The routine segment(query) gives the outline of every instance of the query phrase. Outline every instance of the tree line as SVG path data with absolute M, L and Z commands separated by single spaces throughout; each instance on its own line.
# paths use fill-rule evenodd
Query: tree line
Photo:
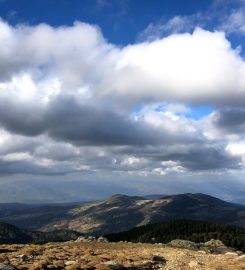
M 175 239 L 180 239 L 192 241 L 196 243 L 203 243 L 208 241 L 212 239 L 218 239 L 222 241 L 225 245 L 245 252 L 245 228 L 229 225 L 220 224 L 209 222 L 204 221 L 184 220 L 172 220 L 174 221 L 169 221 L 137 227 L 128 231 L 112 234 L 106 235 L 107 239 L 112 242 L 125 241 L 133 242 L 152 243 L 167 243 Z

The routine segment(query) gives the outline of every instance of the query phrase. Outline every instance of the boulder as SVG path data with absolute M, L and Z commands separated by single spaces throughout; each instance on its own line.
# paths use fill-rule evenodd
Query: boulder
M 101 237 L 98 238 L 97 241 L 103 243 L 108 243 L 109 242 L 106 238 L 101 236 Z
M 96 237 L 92 236 L 88 236 L 87 238 L 89 241 L 93 241 L 96 240 Z
M 211 240 L 204 243 L 205 246 L 216 247 L 225 247 L 225 246 L 222 241 L 215 239 L 211 239 Z
M 75 241 L 77 243 L 87 242 L 86 241 L 88 240 L 83 236 L 78 237 Z
M 195 243 L 191 241 L 178 239 L 175 239 L 168 243 L 169 246 L 180 248 L 183 248 L 195 250 L 199 249 L 199 244 Z

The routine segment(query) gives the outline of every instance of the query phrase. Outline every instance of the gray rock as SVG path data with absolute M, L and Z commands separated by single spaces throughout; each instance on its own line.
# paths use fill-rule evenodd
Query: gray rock
M 87 239 L 91 241 L 93 241 L 97 239 L 93 236 L 88 236 Z
M 197 244 L 191 241 L 178 239 L 175 239 L 168 243 L 169 246 L 181 248 L 185 248 L 195 250 L 199 249 L 199 244 Z
M 216 247 L 225 247 L 225 246 L 222 241 L 214 239 L 211 239 L 211 240 L 204 243 L 205 246 Z
M 14 270 L 17 269 L 13 266 L 9 264 L 0 263 L 0 270 Z
M 201 249 L 204 250 L 209 253 L 219 254 L 234 253 L 238 255 L 237 251 L 234 249 L 230 247 L 225 246 L 223 242 L 219 240 L 211 239 L 211 240 L 204 243 L 201 243 L 200 246 Z
M 79 237 L 75 240 L 76 243 L 91 242 L 96 240 L 97 239 L 93 236 L 84 237 L 86 236 L 81 236 Z
M 115 261 L 110 260 L 112 261 L 103 262 L 105 263 L 102 263 L 108 266 L 113 270 L 123 270 L 126 268 L 117 262 Z
M 108 243 L 109 242 L 106 238 L 101 236 L 101 237 L 98 238 L 97 241 L 103 243 Z
M 88 241 L 87 240 L 85 237 L 81 236 L 79 237 L 75 240 L 76 243 L 80 243 Z

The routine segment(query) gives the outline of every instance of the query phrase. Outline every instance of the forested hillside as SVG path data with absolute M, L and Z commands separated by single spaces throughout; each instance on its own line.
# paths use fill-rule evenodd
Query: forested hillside
M 167 243 L 175 239 L 180 239 L 189 240 L 197 243 L 204 242 L 208 241 L 212 239 L 218 239 L 222 241 L 226 246 L 232 247 L 245 252 L 245 229 L 243 228 L 231 225 L 225 225 L 202 221 L 184 220 L 175 220 L 142 226 L 132 229 L 128 231 L 122 232 L 116 234 L 112 234 L 106 235 L 108 240 L 117 242 L 118 241 L 142 242 L 147 243 Z

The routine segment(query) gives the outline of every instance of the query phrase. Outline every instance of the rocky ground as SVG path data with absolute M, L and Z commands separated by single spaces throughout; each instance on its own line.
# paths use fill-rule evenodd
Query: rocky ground
M 111 243 L 101 243 L 96 241 L 88 242 L 79 242 L 72 241 L 63 243 L 50 243 L 42 245 L 0 245 L 0 270 L 27 269 L 72 269 L 97 269 L 101 270 L 118 269 L 162 269 L 183 270 L 187 269 L 224 270 L 245 270 L 245 255 L 234 252 L 227 252 L 224 254 L 212 254 L 207 251 L 202 250 L 196 251 L 187 249 L 179 248 L 156 244 Z

